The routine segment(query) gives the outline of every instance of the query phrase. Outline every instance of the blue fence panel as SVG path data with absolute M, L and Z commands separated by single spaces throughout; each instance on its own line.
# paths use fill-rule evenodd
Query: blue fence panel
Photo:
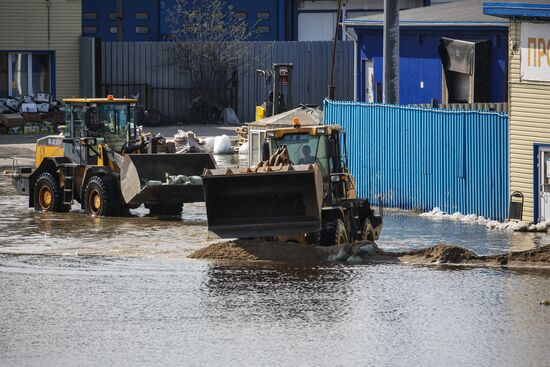
M 347 132 L 349 161 L 351 170 L 356 177 L 358 195 L 368 198 L 375 205 L 382 199 L 384 206 L 425 211 L 438 207 L 449 213 L 460 212 L 467 214 L 473 213 L 492 219 L 502 220 L 508 216 L 508 114 L 491 112 L 447 110 L 354 102 L 324 101 L 324 122 L 343 125 Z

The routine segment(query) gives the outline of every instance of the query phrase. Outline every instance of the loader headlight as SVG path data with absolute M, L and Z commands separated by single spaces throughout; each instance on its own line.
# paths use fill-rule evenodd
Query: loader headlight
M 322 128 L 317 128 L 317 134 L 320 135 L 324 135 L 326 131 L 324 127 Z
M 340 175 L 332 175 L 330 178 L 331 182 L 339 182 L 340 180 Z
M 269 131 L 266 133 L 267 137 L 275 137 L 275 132 L 271 131 Z
M 93 146 L 97 145 L 97 139 L 94 137 L 86 137 L 84 138 L 80 138 L 80 144 L 82 145 L 89 146 Z

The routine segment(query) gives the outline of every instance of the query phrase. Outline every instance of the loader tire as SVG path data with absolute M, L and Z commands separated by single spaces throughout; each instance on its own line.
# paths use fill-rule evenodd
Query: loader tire
M 96 216 L 117 216 L 124 208 L 120 207 L 120 200 L 116 186 L 113 180 L 110 176 L 92 176 L 89 180 L 85 188 L 84 197 L 85 210 L 90 214 Z
M 53 174 L 44 171 L 38 178 L 34 186 L 34 208 L 36 211 L 51 212 L 68 212 L 70 208 L 70 205 L 63 205 L 63 193 L 57 179 Z
M 348 235 L 345 226 L 344 222 L 340 219 L 336 219 L 328 222 L 325 227 L 321 234 L 321 246 L 331 246 L 344 244 L 348 244 Z
M 361 234 L 362 240 L 366 240 L 374 242 L 375 240 L 375 233 L 373 228 L 369 220 L 370 219 L 365 219 L 363 223 Z
M 159 215 L 169 215 L 174 216 L 179 215 L 182 213 L 182 209 L 183 205 L 181 203 L 179 204 L 164 204 L 150 205 L 146 207 L 150 210 L 150 215 L 156 216 Z

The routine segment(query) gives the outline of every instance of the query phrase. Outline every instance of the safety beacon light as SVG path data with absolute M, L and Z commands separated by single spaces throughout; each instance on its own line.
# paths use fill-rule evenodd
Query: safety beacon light
M 299 128 L 300 126 L 300 122 L 298 118 L 296 117 L 294 118 L 293 119 L 293 127 L 295 128 Z

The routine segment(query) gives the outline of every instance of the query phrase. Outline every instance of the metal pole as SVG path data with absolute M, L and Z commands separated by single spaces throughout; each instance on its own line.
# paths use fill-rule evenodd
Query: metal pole
M 123 41 L 123 0 L 117 0 L 117 10 L 116 14 L 117 26 L 117 40 L 119 41 Z
M 335 28 L 333 42 L 332 57 L 331 74 L 330 79 L 330 83 L 328 87 L 328 95 L 327 99 L 334 100 L 335 96 L 335 91 L 336 87 L 334 84 L 334 73 L 335 65 L 336 51 L 336 47 L 338 31 L 338 27 L 340 22 L 340 18 L 342 5 L 342 0 L 339 0 L 338 3 L 337 15 Z
M 384 0 L 384 27 L 383 34 L 384 38 L 383 51 L 383 102 L 391 104 L 399 104 L 399 0 Z

